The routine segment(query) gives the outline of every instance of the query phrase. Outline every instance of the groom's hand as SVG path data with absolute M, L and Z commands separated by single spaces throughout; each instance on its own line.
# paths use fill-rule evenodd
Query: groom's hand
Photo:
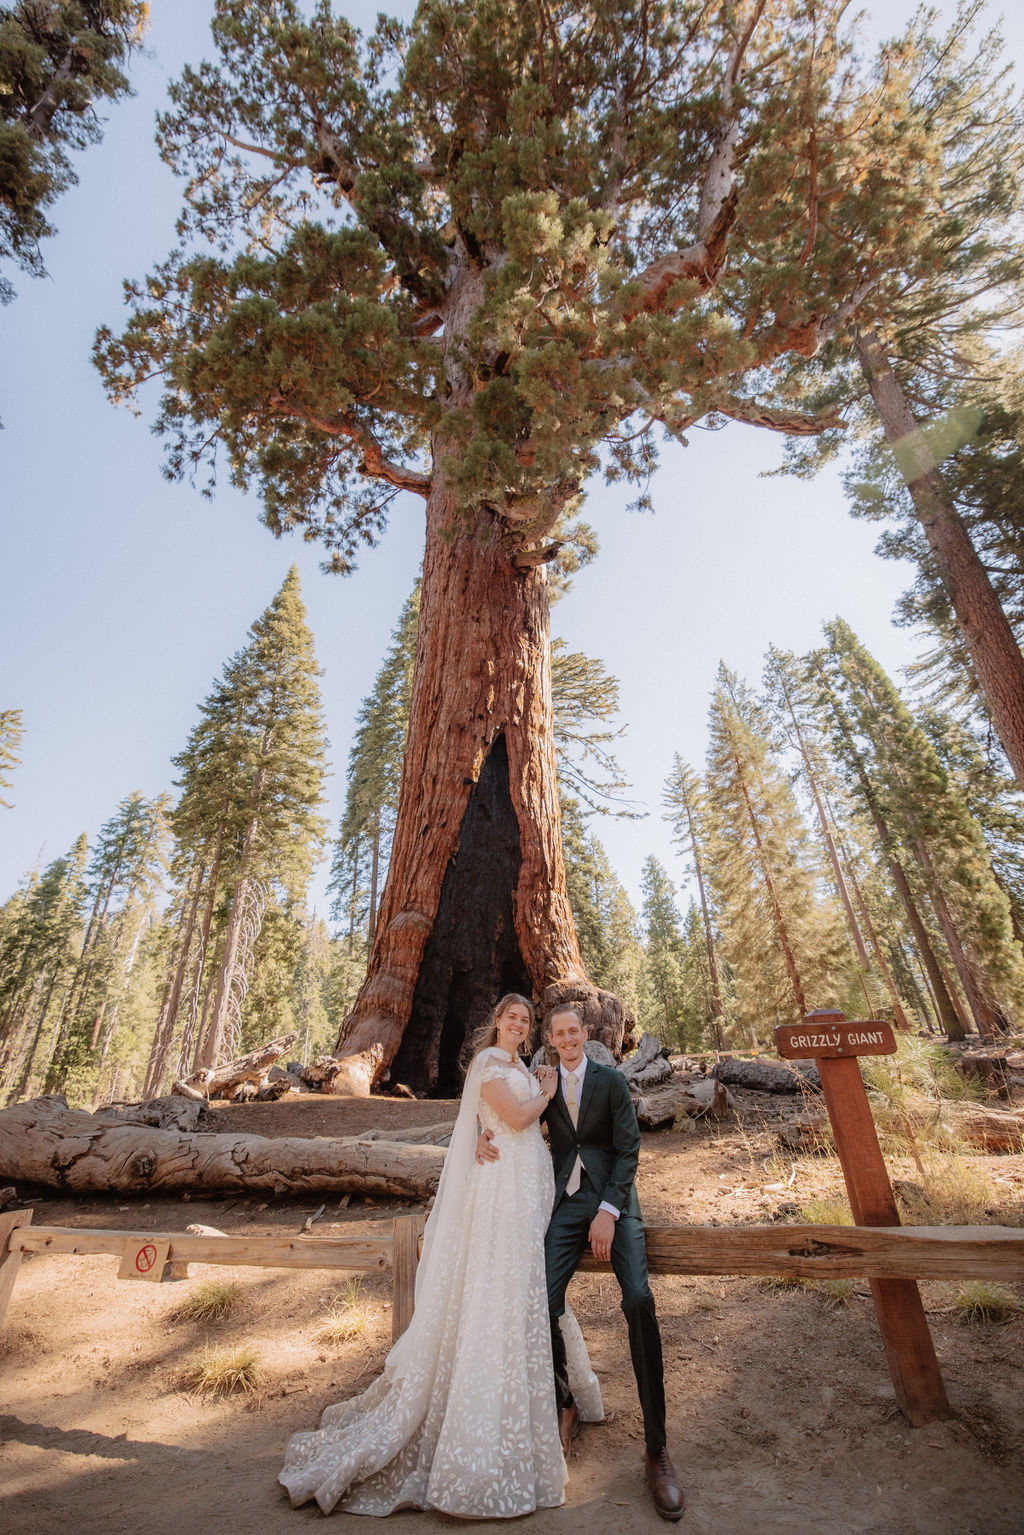
M 488 1129 L 482 1131 L 478 1137 L 475 1154 L 477 1163 L 481 1165 L 487 1162 L 496 1162 L 500 1157 L 500 1153 L 497 1147 L 493 1145 L 493 1133 Z
M 589 1240 L 592 1252 L 597 1261 L 608 1262 L 615 1233 L 615 1220 L 609 1211 L 599 1210 L 595 1216 L 589 1229 Z

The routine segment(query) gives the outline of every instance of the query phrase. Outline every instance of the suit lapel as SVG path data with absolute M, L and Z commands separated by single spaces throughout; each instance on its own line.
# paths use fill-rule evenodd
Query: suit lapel
M 587 1067 L 584 1075 L 580 1097 L 577 1132 L 581 1131 L 596 1086 L 598 1073 L 596 1063 L 588 1059 Z

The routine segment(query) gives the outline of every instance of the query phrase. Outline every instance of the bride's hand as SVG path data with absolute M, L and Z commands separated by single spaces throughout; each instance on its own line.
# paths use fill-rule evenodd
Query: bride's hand
M 558 1073 L 555 1067 L 548 1066 L 542 1066 L 537 1069 L 536 1076 L 542 1091 L 550 1102 L 557 1089 L 558 1081 Z

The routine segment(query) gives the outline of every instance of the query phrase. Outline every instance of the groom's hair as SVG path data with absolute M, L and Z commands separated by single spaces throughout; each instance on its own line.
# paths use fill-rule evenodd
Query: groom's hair
M 545 1033 L 550 1033 L 551 1026 L 555 1017 L 565 1014 L 572 1014 L 577 1020 L 582 1028 L 587 1028 L 577 1007 L 571 1004 L 557 1005 L 548 1013 L 545 1022 Z

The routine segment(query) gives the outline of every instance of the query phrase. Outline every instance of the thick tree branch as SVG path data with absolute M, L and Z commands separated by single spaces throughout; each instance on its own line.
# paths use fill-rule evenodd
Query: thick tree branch
M 714 413 L 770 430 L 782 432 L 788 435 L 812 435 L 845 426 L 837 407 L 811 414 L 761 405 L 755 401 L 731 397 L 713 407 Z
M 386 457 L 382 446 L 372 432 L 342 412 L 331 418 L 320 418 L 288 405 L 280 399 L 271 399 L 268 406 L 274 415 L 299 420 L 313 428 L 333 436 L 342 436 L 352 441 L 361 449 L 363 456 L 361 471 L 370 477 L 379 479 L 400 489 L 411 491 L 427 498 L 432 484 L 431 476 L 413 470 Z
M 724 122 L 704 175 L 697 220 L 697 241 L 690 247 L 655 260 L 640 276 L 643 309 L 648 312 L 681 306 L 668 304 L 668 295 L 674 284 L 682 280 L 695 280 L 702 292 L 715 285 L 726 260 L 729 236 L 736 217 L 738 199 L 735 184 L 735 155 L 740 132 L 739 120 L 734 110 L 734 88 L 739 77 L 745 52 L 765 8 L 766 0 L 756 0 L 749 23 L 734 49 L 725 78 L 722 97 Z
M 737 193 L 731 188 L 722 200 L 705 237 L 689 247 L 657 259 L 638 277 L 643 297 L 638 308 L 651 312 L 681 307 L 682 301 L 670 304 L 667 298 L 671 288 L 681 280 L 695 280 L 701 292 L 713 287 L 724 264 L 728 248 L 728 237 L 735 219 L 737 207 Z
M 79 46 L 73 46 L 68 49 L 39 100 L 33 105 L 26 117 L 26 130 L 30 139 L 38 143 L 45 138 L 60 104 L 60 88 L 67 79 L 87 71 L 89 64 L 89 51 Z

